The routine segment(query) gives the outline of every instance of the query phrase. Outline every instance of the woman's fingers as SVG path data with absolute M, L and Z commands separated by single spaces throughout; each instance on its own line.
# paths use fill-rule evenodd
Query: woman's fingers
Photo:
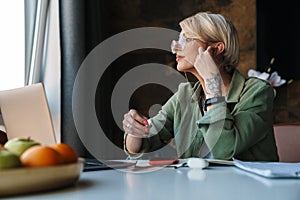
M 131 109 L 128 113 L 133 119 L 141 124 L 144 124 L 144 121 L 147 121 L 147 118 L 139 113 L 134 109 Z
M 215 63 L 211 55 L 213 54 L 214 48 L 210 46 L 207 46 L 209 47 L 205 50 L 201 47 L 198 48 L 198 54 L 196 58 L 195 63 L 194 65 L 197 71 L 204 79 L 210 76 L 212 72 L 213 73 L 217 73 L 218 72 L 218 68 Z
M 145 121 L 147 121 L 147 119 L 146 117 L 141 115 L 135 110 L 130 110 L 129 112 L 124 115 L 123 126 L 124 131 L 129 134 L 135 137 L 139 137 L 139 138 L 143 137 L 147 137 L 148 126 L 145 126 Z

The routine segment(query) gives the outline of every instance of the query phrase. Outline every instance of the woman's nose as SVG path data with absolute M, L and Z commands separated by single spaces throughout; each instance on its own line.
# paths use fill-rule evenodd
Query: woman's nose
M 182 46 L 180 45 L 178 41 L 174 40 L 171 42 L 171 52 L 174 54 L 178 53 L 177 52 L 182 50 Z

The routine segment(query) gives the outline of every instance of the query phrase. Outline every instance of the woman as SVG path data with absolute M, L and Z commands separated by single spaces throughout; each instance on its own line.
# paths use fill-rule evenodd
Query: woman
M 172 51 L 176 53 L 177 69 L 182 72 L 192 73 L 199 81 L 195 83 L 180 83 L 178 90 L 166 103 L 158 114 L 149 120 L 135 110 L 131 110 L 124 115 L 123 126 L 125 131 L 124 138 L 124 147 L 126 152 L 133 157 L 141 155 L 146 152 L 151 152 L 159 149 L 166 145 L 174 138 L 178 158 L 201 157 L 229 160 L 233 158 L 250 161 L 278 161 L 278 155 L 273 130 L 273 101 L 274 97 L 273 90 L 269 83 L 256 78 L 245 78 L 236 69 L 239 62 L 239 44 L 237 31 L 231 21 L 219 14 L 201 12 L 180 21 L 181 32 L 178 41 L 172 41 Z M 150 120 L 151 129 L 147 124 Z

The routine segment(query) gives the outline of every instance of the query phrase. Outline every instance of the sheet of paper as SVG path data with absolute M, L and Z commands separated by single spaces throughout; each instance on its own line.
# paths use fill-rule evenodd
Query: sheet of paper
M 239 168 L 249 172 L 257 174 L 263 176 L 273 178 L 287 178 L 291 177 L 296 178 L 300 178 L 300 163 L 295 163 L 275 162 L 247 162 L 234 159 L 234 165 Z

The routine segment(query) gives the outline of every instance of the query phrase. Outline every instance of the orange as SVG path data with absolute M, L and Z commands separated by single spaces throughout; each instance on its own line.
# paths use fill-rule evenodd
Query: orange
M 63 157 L 64 163 L 73 163 L 77 162 L 78 157 L 77 153 L 74 148 L 69 145 L 65 143 L 57 143 L 49 146 L 54 149 L 58 152 L 59 152 L 62 157 Z
M 28 167 L 37 167 L 52 166 L 56 165 L 61 164 L 63 163 L 63 159 L 61 155 L 57 151 L 50 147 L 48 146 L 37 145 L 33 146 L 24 151 L 22 155 L 20 156 L 20 160 L 23 166 Z

